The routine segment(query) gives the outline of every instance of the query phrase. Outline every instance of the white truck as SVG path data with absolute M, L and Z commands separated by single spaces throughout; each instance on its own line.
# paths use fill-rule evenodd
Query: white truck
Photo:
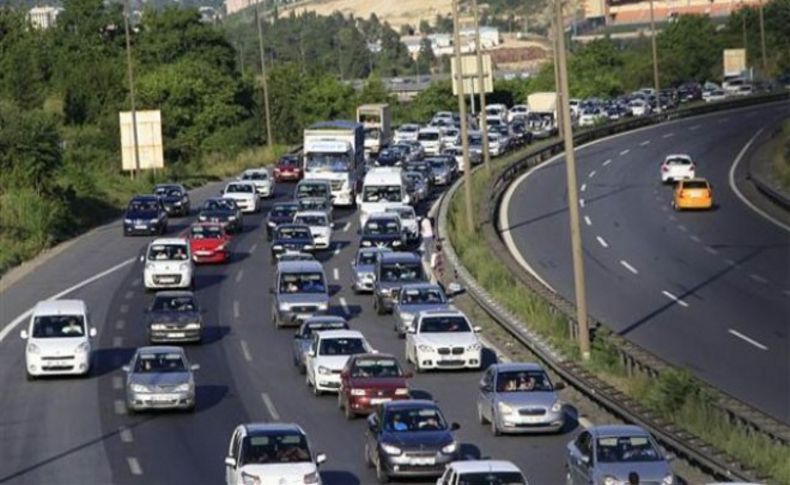
M 357 109 L 356 117 L 357 123 L 362 124 L 364 128 L 364 149 L 366 158 L 379 153 L 381 149 L 387 146 L 390 142 L 392 137 L 391 124 L 391 115 L 390 106 L 385 103 L 378 103 L 376 104 L 370 104 L 360 105 Z
M 349 121 L 329 121 L 315 124 L 304 130 L 303 155 L 304 180 L 317 179 L 325 180 L 330 183 L 333 199 L 333 205 L 342 206 L 351 206 L 355 205 L 357 186 L 364 167 L 364 133 L 362 124 Z
M 528 122 L 529 129 L 535 138 L 547 138 L 553 135 L 557 132 L 557 96 L 555 92 L 539 92 L 528 95 L 527 104 L 529 109 Z

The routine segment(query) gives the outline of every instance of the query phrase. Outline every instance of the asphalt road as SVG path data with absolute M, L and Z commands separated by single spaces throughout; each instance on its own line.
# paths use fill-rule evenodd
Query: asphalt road
M 272 269 L 261 215 L 245 217 L 245 231 L 234 240 L 233 261 L 227 265 L 198 267 L 196 283 L 198 300 L 206 311 L 207 334 L 203 344 L 186 347 L 190 360 L 202 366 L 197 375 L 197 411 L 193 415 L 168 413 L 128 416 L 123 408 L 122 367 L 137 346 L 146 345 L 142 311 L 152 296 L 142 289 L 142 265 L 136 259 L 150 238 L 122 238 L 119 222 L 100 228 L 81 238 L 0 292 L 0 332 L 8 328 L 0 343 L 0 483 L 118 484 L 131 483 L 203 484 L 224 482 L 224 459 L 232 430 L 240 423 L 255 421 L 290 421 L 299 423 L 308 433 L 315 450 L 329 454 L 321 473 L 325 484 L 372 484 L 376 478 L 363 461 L 364 418 L 348 423 L 339 410 L 334 396 L 313 397 L 291 361 L 292 330 L 276 330 L 270 320 L 270 284 Z M 86 300 L 98 330 L 93 374 L 88 379 L 47 379 L 27 383 L 24 374 L 24 343 L 18 336 L 19 325 L 11 330 L 8 325 L 36 303 L 113 267 L 118 269 L 74 291 L 67 296 Z M 475 400 L 480 372 L 420 373 L 411 382 L 415 397 L 431 397 L 439 402 L 448 419 L 462 424 L 457 434 L 466 457 L 495 457 L 515 461 L 534 484 L 555 484 L 564 481 L 564 447 L 573 434 L 526 437 L 493 437 L 487 427 L 477 424 Z M 403 343 L 392 330 L 392 316 L 375 316 L 370 295 L 355 296 L 350 288 L 350 262 L 357 247 L 357 217 L 348 210 L 336 213 L 335 247 L 320 256 L 332 286 L 332 313 L 349 316 L 352 328 L 360 329 L 376 349 L 403 357 Z M 216 184 L 193 193 L 193 205 L 220 189 Z M 280 184 L 274 200 L 290 200 L 293 185 Z M 170 234 L 185 228 L 189 220 L 171 219 Z M 489 349 L 489 362 L 495 358 Z
M 786 422 L 790 422 L 790 231 L 761 217 L 740 200 L 729 184 L 729 171 L 741 151 L 758 130 L 771 127 L 790 113 L 788 102 L 726 112 L 667 123 L 612 138 L 578 149 L 577 162 L 588 302 L 591 314 L 634 342 L 673 363 L 688 368 L 704 380 Z M 517 252 L 539 277 L 567 299 L 574 299 L 564 159 L 540 167 L 515 183 L 500 216 Z M 670 206 L 672 188 L 660 184 L 659 166 L 667 154 L 689 153 L 697 163 L 697 175 L 708 178 L 713 185 L 715 211 L 675 213 Z M 736 180 L 745 176 L 738 170 Z

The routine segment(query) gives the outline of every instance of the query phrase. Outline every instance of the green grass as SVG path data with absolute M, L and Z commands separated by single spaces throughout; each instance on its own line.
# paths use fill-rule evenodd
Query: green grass
M 781 186 L 786 190 L 790 190 L 790 120 L 784 122 L 773 151 L 772 160 L 772 173 Z

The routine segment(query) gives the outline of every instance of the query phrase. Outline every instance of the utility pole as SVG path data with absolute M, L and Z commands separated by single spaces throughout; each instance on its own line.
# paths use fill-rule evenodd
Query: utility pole
M 564 138 L 563 136 L 566 162 L 567 185 L 571 240 L 573 261 L 576 304 L 576 313 L 578 328 L 578 341 L 581 355 L 583 360 L 590 360 L 590 340 L 588 322 L 585 279 L 581 236 L 580 231 L 579 208 L 573 135 L 570 120 L 570 110 L 568 94 L 569 90 L 567 66 L 564 35 L 562 35 L 562 6 L 560 0 L 555 0 L 556 18 L 556 24 L 561 34 L 557 36 L 558 42 L 558 51 L 559 71 L 562 94 L 560 98 L 561 104 Z
M 265 123 L 266 127 L 267 143 L 267 147 L 271 148 L 273 143 L 270 115 L 268 88 L 268 83 L 266 70 L 265 55 L 261 22 L 259 10 L 259 0 L 255 0 L 255 21 L 257 26 L 257 30 L 261 67 L 261 71 L 264 99 Z
M 656 100 L 656 108 L 659 113 L 661 109 L 659 91 L 660 93 L 658 60 L 657 50 L 656 31 L 654 17 L 654 0 L 650 0 L 650 14 L 651 38 L 653 65 L 654 85 Z
M 767 60 L 766 45 L 764 23 L 763 4 L 763 0 L 760 0 L 759 5 L 759 19 L 760 33 L 761 43 L 762 59 L 763 77 L 767 77 Z
M 553 47 L 553 57 L 555 84 L 555 92 L 557 96 L 556 103 L 555 101 L 556 122 L 558 129 L 558 136 L 562 139 L 564 135 L 564 127 L 562 122 L 561 95 L 559 68 L 559 37 L 565 34 L 561 17 L 559 25 L 557 20 L 554 15 L 551 15 L 552 21 L 553 37 L 552 41 Z
M 463 159 L 464 173 L 465 209 L 467 228 L 470 234 L 474 232 L 474 218 L 472 201 L 471 178 L 471 168 L 469 158 L 469 147 L 467 121 L 464 90 L 464 81 L 460 43 L 460 27 L 458 7 L 458 0 L 452 0 L 452 5 L 454 28 L 454 53 L 456 61 L 456 69 L 454 82 L 457 84 L 457 93 L 459 109 L 459 113 L 461 121 L 462 155 Z
M 742 42 L 744 51 L 748 49 L 747 44 L 746 14 L 748 12 L 743 8 L 743 4 L 742 0 L 741 0 L 740 5 L 740 14 L 742 21 L 742 35 L 743 39 Z M 745 56 L 748 58 L 748 51 Z M 747 64 L 748 66 L 748 61 Z
M 138 138 L 136 109 L 135 102 L 135 94 L 133 68 L 130 35 L 130 20 L 131 10 L 129 0 L 124 0 L 124 19 L 128 77 L 131 114 L 134 152 L 134 169 L 132 173 L 132 178 L 136 178 L 139 174 L 140 170 L 140 162 Z
M 480 38 L 479 12 L 477 0 L 472 0 L 475 34 L 475 44 L 478 78 L 479 98 L 483 148 L 483 159 L 486 170 L 490 173 L 491 169 L 488 134 L 488 128 L 486 114 L 486 109 L 485 88 L 481 45 Z M 472 92 L 472 97 L 475 95 Z

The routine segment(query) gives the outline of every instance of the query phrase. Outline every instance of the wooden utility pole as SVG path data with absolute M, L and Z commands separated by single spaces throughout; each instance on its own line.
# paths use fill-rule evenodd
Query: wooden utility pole
M 261 68 L 261 72 L 264 100 L 265 123 L 266 129 L 266 139 L 267 147 L 271 148 L 273 144 L 273 138 L 271 126 L 268 89 L 268 85 L 263 38 L 261 21 L 259 9 L 259 0 L 255 0 L 255 21 L 257 26 L 257 30 Z
M 484 81 L 486 77 L 483 72 L 483 65 L 480 36 L 479 15 L 477 0 L 472 0 L 474 20 L 476 56 L 477 60 L 478 81 L 480 112 L 483 147 L 483 157 L 484 165 L 490 174 L 491 169 L 488 134 L 488 128 L 486 114 L 485 82 Z M 471 95 L 473 100 L 474 93 Z
M 125 35 L 129 92 L 132 126 L 134 161 L 134 169 L 132 173 L 132 178 L 136 178 L 139 174 L 140 170 L 140 162 L 138 136 L 137 118 L 136 113 L 134 79 L 130 35 L 130 23 L 131 9 L 129 0 L 124 0 L 124 17 Z
M 471 168 L 469 158 L 469 146 L 464 89 L 464 81 L 462 59 L 460 45 L 460 27 L 458 7 L 458 0 L 452 0 L 453 17 L 454 25 L 454 51 L 456 62 L 455 82 L 457 86 L 457 93 L 459 109 L 459 113 L 461 121 L 462 155 L 463 159 L 464 173 L 465 208 L 466 216 L 467 229 L 471 234 L 474 230 L 474 219 L 472 199 L 471 176 Z

